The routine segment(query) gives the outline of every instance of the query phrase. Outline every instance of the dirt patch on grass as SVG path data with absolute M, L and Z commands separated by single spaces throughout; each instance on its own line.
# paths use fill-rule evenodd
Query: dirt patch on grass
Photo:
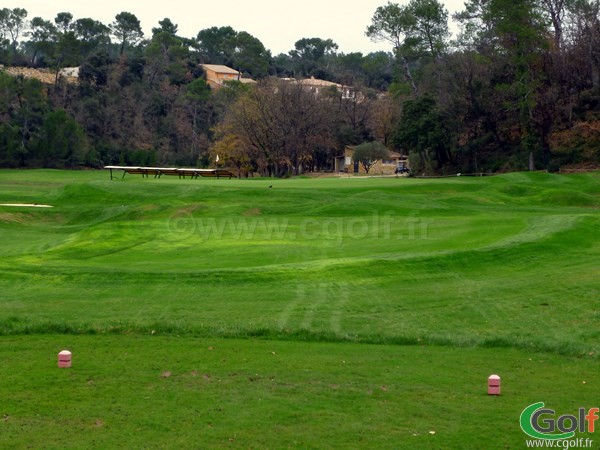
M 189 216 L 193 214 L 195 212 L 205 207 L 201 204 L 194 204 L 181 208 L 179 208 L 173 215 L 174 218 Z
M 14 213 L 0 213 L 0 222 L 11 223 L 17 223 L 21 224 L 26 222 L 25 221 L 29 219 L 29 216 L 25 215 L 26 214 Z
M 257 216 L 262 214 L 262 212 L 260 208 L 253 208 L 248 210 L 247 210 L 241 214 L 244 216 L 247 217 L 252 217 Z
M 161 208 L 159 207 L 161 206 L 154 204 L 147 204 L 149 205 L 145 205 L 139 208 L 139 210 L 143 212 L 150 211 L 155 211 Z
M 135 208 L 133 211 L 136 220 L 149 220 L 153 217 L 154 213 L 160 212 L 161 208 L 159 205 L 154 204 L 145 205 L 140 207 Z

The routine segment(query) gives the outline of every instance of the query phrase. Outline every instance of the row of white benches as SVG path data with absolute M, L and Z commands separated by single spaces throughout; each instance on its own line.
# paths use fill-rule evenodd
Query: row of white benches
M 112 166 L 105 166 L 105 169 L 110 170 L 111 179 L 119 177 L 113 176 L 113 170 L 122 170 L 123 174 L 121 178 L 124 178 L 126 174 L 140 174 L 144 177 L 154 176 L 154 178 L 159 178 L 163 175 L 172 176 L 177 176 L 180 178 L 184 178 L 189 177 L 196 180 L 199 177 L 206 177 L 227 178 L 231 179 L 234 175 L 231 171 L 224 169 L 207 169 L 185 168 L 171 168 L 149 167 Z

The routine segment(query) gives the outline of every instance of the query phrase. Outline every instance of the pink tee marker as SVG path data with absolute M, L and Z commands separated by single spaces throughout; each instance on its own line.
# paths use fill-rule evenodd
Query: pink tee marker
M 500 395 L 501 387 L 500 388 L 501 383 L 501 379 L 500 376 L 494 374 L 488 377 L 488 395 Z
M 58 353 L 58 367 L 61 368 L 70 368 L 72 364 L 72 354 L 69 350 L 64 350 Z

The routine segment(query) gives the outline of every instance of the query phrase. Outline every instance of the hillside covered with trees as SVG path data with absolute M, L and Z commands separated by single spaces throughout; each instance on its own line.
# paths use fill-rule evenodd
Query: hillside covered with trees
M 377 141 L 392 150 L 408 154 L 413 170 L 426 173 L 499 171 L 592 166 L 600 165 L 600 0 L 466 0 L 464 10 L 451 17 L 438 0 L 410 0 L 408 4 L 386 3 L 375 10 L 367 30 L 358 30 L 368 38 L 389 43 L 389 51 L 367 54 L 338 52 L 338 45 L 330 39 L 301 38 L 287 54 L 272 55 L 254 35 L 227 27 L 201 29 L 195 37 L 179 36 L 177 25 L 168 17 L 158 23 L 148 38 L 135 14 L 123 11 L 109 24 L 63 12 L 53 18 L 31 17 L 25 9 L 0 9 L 0 151 L 0 167 L 100 167 L 107 164 L 213 166 L 219 154 L 219 164 L 247 173 L 281 176 L 309 171 L 332 170 L 333 158 L 342 154 L 345 146 Z M 231 80 L 222 89 L 209 90 L 200 64 L 223 64 L 259 82 L 254 86 Z M 49 82 L 15 75 L 9 68 L 28 67 L 46 71 Z M 338 84 L 314 92 L 298 81 L 312 77 Z M 60 74 L 65 67 L 78 67 L 78 82 L 70 82 Z M 457 22 L 461 31 L 455 37 L 449 33 L 449 20 Z

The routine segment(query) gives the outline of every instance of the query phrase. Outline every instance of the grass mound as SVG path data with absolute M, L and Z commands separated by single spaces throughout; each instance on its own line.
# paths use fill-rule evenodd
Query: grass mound
M 598 176 L 586 175 L 511 174 L 495 178 L 430 180 L 386 179 L 198 180 L 149 180 L 132 177 L 121 181 L 109 181 L 104 174 L 48 171 L 20 172 L 3 171 L 0 180 L 0 201 L 29 197 L 57 206 L 51 210 L 17 213 L 0 210 L 3 236 L 0 285 L 4 294 L 3 307 L 16 321 L 1 321 L 1 334 L 56 332 L 74 333 L 126 331 L 145 334 L 151 326 L 182 334 L 206 336 L 221 329 L 223 336 L 255 335 L 259 329 L 272 338 L 294 339 L 305 331 L 318 340 L 320 335 L 339 342 L 355 335 L 358 342 L 443 342 L 449 345 L 487 345 L 491 342 L 563 353 L 571 347 L 574 354 L 598 353 L 598 327 L 596 269 L 600 264 L 598 253 Z

